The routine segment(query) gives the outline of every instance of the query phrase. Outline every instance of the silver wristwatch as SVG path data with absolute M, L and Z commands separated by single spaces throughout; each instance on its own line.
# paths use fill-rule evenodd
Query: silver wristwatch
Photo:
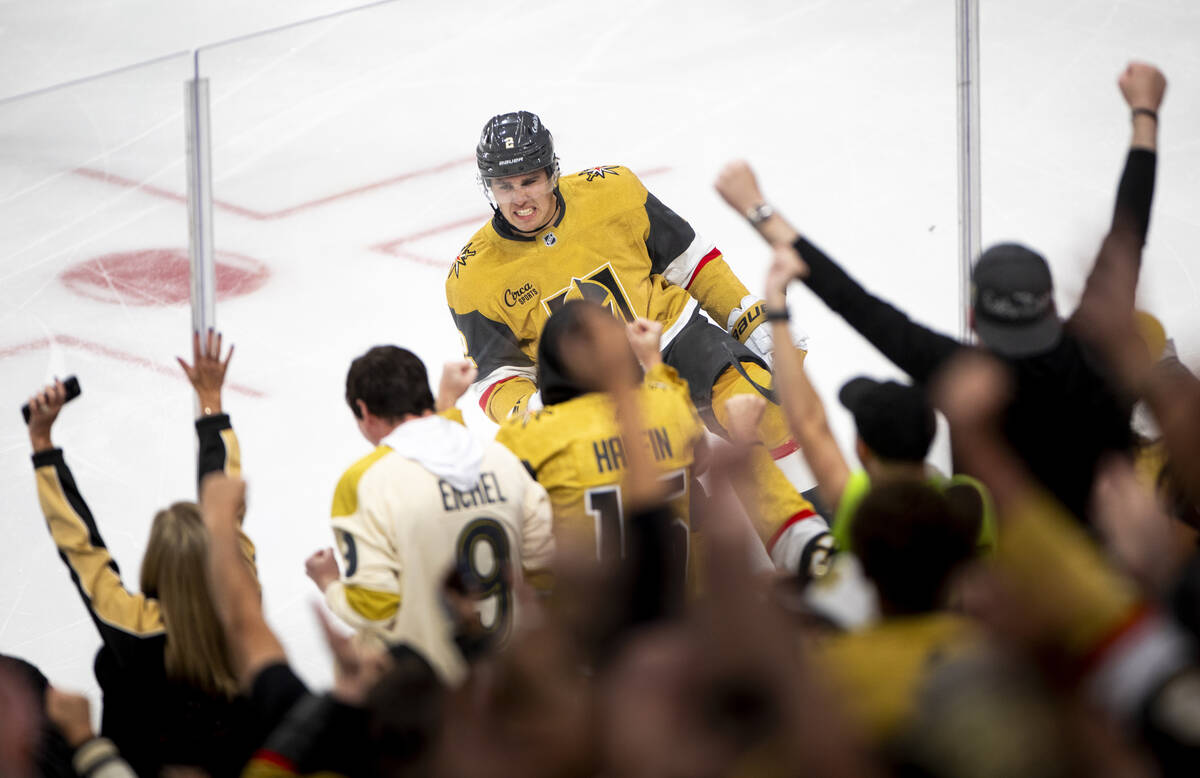
M 754 226 L 758 226 L 772 216 L 775 212 L 772 206 L 766 202 L 762 202 L 748 209 L 744 214 L 746 219 Z

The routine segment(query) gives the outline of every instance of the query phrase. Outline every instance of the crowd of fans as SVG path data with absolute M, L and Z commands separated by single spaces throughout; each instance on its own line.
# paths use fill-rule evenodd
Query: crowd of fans
M 964 344 L 922 326 L 868 291 L 773 208 L 754 221 L 773 254 L 763 310 L 775 333 L 774 391 L 833 522 L 829 538 L 808 545 L 788 576 L 771 569 L 738 495 L 755 484 L 750 465 L 767 399 L 737 394 L 722 409 L 727 441 L 707 441 L 676 374 L 659 363 L 658 326 L 642 320 L 626 327 L 593 302 L 569 302 L 549 320 L 539 356 L 539 381 L 549 410 L 503 428 L 498 441 L 482 448 L 457 432 L 454 405 L 475 378 L 469 364 L 448 365 L 435 399 L 420 361 L 401 348 L 371 349 L 348 372 L 347 403 L 375 453 L 347 473 L 333 504 L 343 569 L 330 550 L 308 559 L 307 572 L 348 627 L 316 608 L 337 665 L 333 689 L 312 689 L 291 670 L 285 650 L 265 619 L 248 529 L 254 531 L 235 434 L 220 395 L 230 358 L 216 333 L 196 337 L 192 363 L 180 362 L 198 397 L 199 502 L 177 502 L 154 516 L 137 592 L 122 577 L 51 433 L 66 396 L 58 382 L 31 397 L 29 430 L 39 497 L 52 539 L 104 642 L 94 663 L 103 698 L 100 732 L 94 732 L 87 699 L 61 690 L 17 657 L 0 660 L 0 775 L 785 776 L 1140 776 L 1200 774 L 1200 381 L 1180 363 L 1154 319 L 1133 309 L 1153 190 L 1158 114 L 1167 82 L 1151 65 L 1132 64 L 1118 79 L 1134 128 L 1111 223 L 1076 311 L 1059 316 L 1047 262 L 1031 248 L 1009 243 L 986 250 L 974 269 L 973 321 L 980 344 Z M 838 395 L 856 424 L 859 467 L 846 461 L 788 330 L 788 288 L 798 279 L 912 378 L 912 385 L 856 377 Z M 487 545 L 490 563 L 440 561 L 436 537 L 407 557 L 383 521 L 370 548 L 340 522 L 361 515 L 364 473 L 389 454 L 404 454 L 378 499 L 421 506 L 418 485 L 396 474 L 417 461 L 446 512 L 487 503 L 515 503 L 512 536 L 475 522 L 459 536 Z M 543 440 L 568 433 L 544 421 L 554 414 L 598 424 L 587 443 L 619 472 L 622 525 L 582 547 L 561 509 L 518 464 L 565 467 Z M 734 162 L 721 173 L 716 190 L 741 214 L 767 202 L 747 164 Z M 937 410 L 950 423 L 955 473 L 943 475 L 926 463 Z M 360 585 L 361 568 L 407 580 L 390 596 Z M 684 502 L 671 473 L 703 476 Z M 1133 428 L 1134 403 L 1143 403 L 1154 423 Z M 606 505 L 597 500 L 586 512 L 600 527 Z M 691 516 L 680 556 L 680 511 Z

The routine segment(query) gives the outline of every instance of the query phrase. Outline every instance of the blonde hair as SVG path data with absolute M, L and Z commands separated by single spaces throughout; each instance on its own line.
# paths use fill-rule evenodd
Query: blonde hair
M 141 568 L 141 589 L 145 594 L 158 600 L 166 630 L 165 665 L 168 678 L 182 681 L 211 694 L 232 697 L 238 689 L 223 630 L 210 598 L 207 583 L 208 538 L 197 504 L 189 502 L 178 502 L 156 513 Z

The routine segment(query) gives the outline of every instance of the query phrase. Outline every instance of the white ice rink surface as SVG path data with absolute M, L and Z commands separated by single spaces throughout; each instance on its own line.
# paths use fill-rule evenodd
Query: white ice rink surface
M 239 435 L 251 497 L 246 529 L 257 543 L 267 614 L 305 678 L 322 685 L 330 676 L 310 609 L 317 592 L 302 573 L 305 556 L 330 542 L 327 518 L 333 488 L 343 469 L 367 451 L 341 398 L 348 361 L 375 343 L 394 342 L 416 350 L 434 374 L 460 350 L 441 290 L 450 259 L 488 212 L 469 162 L 480 126 L 493 113 L 524 107 L 539 113 L 555 135 L 564 171 L 608 163 L 630 165 L 659 197 L 715 242 L 751 289 L 760 289 L 767 255 L 753 232 L 720 202 L 710 184 L 727 159 L 750 158 L 774 204 L 870 288 L 936 329 L 957 329 L 954 4 L 946 0 L 559 3 L 397 3 L 186 55 L 0 105 L 0 652 L 26 657 L 62 686 L 96 691 L 90 665 L 99 639 L 51 543 L 37 504 L 19 404 L 50 375 L 78 374 L 84 394 L 61 415 L 55 434 L 129 586 L 136 587 L 141 553 L 155 509 L 195 495 L 192 393 L 172 358 L 190 349 L 186 278 L 173 253 L 187 249 L 182 82 L 198 67 L 211 85 L 218 258 L 248 283 L 219 302 L 218 325 L 237 346 L 225 401 Z M 1041 250 L 1054 266 L 1060 310 L 1071 310 L 1108 222 L 1130 126 L 1114 81 L 1129 58 L 1157 62 L 1171 81 L 1162 117 L 1159 177 L 1139 301 L 1163 320 L 1188 364 L 1200 362 L 1200 47 L 1200 8 L 1189 0 L 983 1 L 983 242 L 1017 238 Z M 0 98 L 344 5 L 328 2 L 168 4 L 125 1 L 102 4 L 0 2 Z M 805 290 L 796 290 L 793 309 L 813 340 L 808 364 L 847 450 L 852 427 L 833 397 L 853 374 L 894 375 L 894 369 Z

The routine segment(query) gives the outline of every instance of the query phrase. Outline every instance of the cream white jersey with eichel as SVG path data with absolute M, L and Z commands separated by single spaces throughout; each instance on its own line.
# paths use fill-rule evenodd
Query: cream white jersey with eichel
M 438 416 L 401 425 L 414 447 L 402 456 L 387 440 L 345 471 L 335 491 L 331 521 L 344 566 L 342 578 L 325 589 L 326 601 L 338 616 L 365 635 L 391 645 L 405 643 L 424 656 L 444 680 L 455 684 L 465 675 L 465 664 L 453 640 L 453 627 L 442 598 L 443 583 L 452 570 L 478 586 L 482 594 L 478 606 L 483 626 L 503 641 L 519 616 L 512 586 L 522 580 L 522 572 L 546 569 L 554 548 L 550 502 L 546 490 L 535 482 L 515 455 L 497 443 L 487 443 L 473 463 L 468 453 L 458 463 L 441 465 L 419 460 L 420 450 L 435 451 L 451 436 L 479 448 L 464 426 Z

